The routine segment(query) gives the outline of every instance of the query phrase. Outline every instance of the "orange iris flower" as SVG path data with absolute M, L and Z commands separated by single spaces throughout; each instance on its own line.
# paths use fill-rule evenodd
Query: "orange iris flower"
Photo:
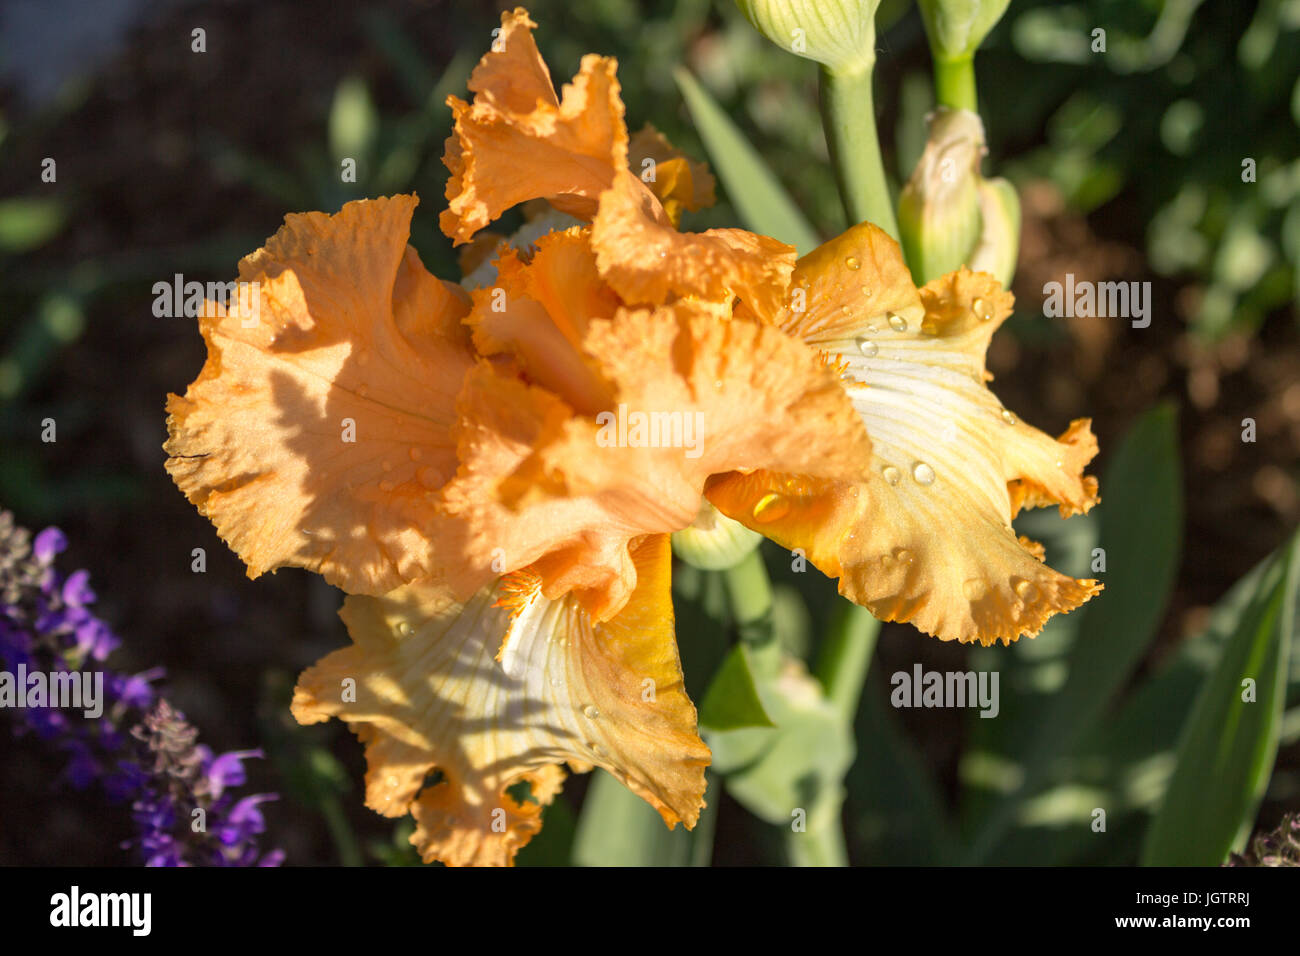
M 452 173 L 441 228 L 462 245 L 511 207 L 541 199 L 578 223 L 496 251 L 490 280 L 471 292 L 428 274 L 408 242 L 414 196 L 347 203 L 337 215 L 293 214 L 263 248 L 241 260 L 238 277 L 258 290 L 258 322 L 212 301 L 200 321 L 209 359 L 184 397 L 169 396 L 168 472 L 255 575 L 289 565 L 314 570 L 348 593 L 341 615 L 354 642 L 303 673 L 292 707 L 302 723 L 343 718 L 367 747 L 366 805 L 387 816 L 414 815 L 421 856 L 454 864 L 507 864 L 539 828 L 542 808 L 557 794 L 564 771 L 603 767 L 656 808 L 669 826 L 699 818 L 709 757 L 682 683 L 671 606 L 669 534 L 692 524 L 704 500 L 839 577 L 841 592 L 888 620 L 908 620 L 943 639 L 1011 642 L 1100 590 L 1050 570 L 1032 543 L 1017 540 L 1009 521 L 1019 508 L 1057 502 L 1064 514 L 1088 510 L 1097 487 L 1081 470 L 1097 449 L 1084 421 L 1056 441 L 1014 419 L 987 389 L 982 354 L 1012 301 L 989 276 L 961 271 L 916 290 L 891 239 L 864 223 L 797 262 L 790 246 L 739 229 L 679 232 L 679 213 L 712 201 L 712 178 L 649 128 L 629 139 L 613 60 L 591 55 L 558 97 L 522 9 L 503 14 L 500 39 L 471 74 L 472 104 L 450 98 L 456 125 L 444 158 Z M 615 408 L 699 422 L 691 453 L 660 441 L 607 441 L 604 422 Z

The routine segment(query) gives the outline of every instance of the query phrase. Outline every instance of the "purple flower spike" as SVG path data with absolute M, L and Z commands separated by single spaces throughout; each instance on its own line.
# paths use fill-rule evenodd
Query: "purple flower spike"
M 14 708 L 16 733 L 28 732 L 67 753 L 69 760 L 63 775 L 74 788 L 83 789 L 97 781 L 110 803 L 129 802 L 137 835 L 125 843 L 146 866 L 277 866 L 284 860 L 283 851 L 260 852 L 257 838 L 267 828 L 258 804 L 278 798 L 273 793 L 248 796 L 236 801 L 227 791 L 246 783 L 244 760 L 263 757 L 261 750 L 235 751 L 217 756 L 197 741 L 197 730 L 156 691 L 152 683 L 164 677 L 162 667 L 133 675 L 104 670 L 102 711 L 93 719 L 80 710 L 43 706 Z M 90 661 L 104 661 L 121 641 L 90 609 L 97 599 L 84 569 L 62 577 L 52 563 L 68 544 L 57 528 L 46 528 L 31 543 L 29 532 L 14 525 L 10 513 L 0 511 L 0 666 L 13 672 L 21 665 L 29 673 L 79 672 Z

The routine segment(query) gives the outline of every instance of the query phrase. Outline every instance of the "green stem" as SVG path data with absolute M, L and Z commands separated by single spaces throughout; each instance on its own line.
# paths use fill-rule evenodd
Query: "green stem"
M 722 573 L 741 640 L 748 645 L 756 668 L 765 673 L 775 673 L 779 665 L 780 647 L 772 625 L 771 614 L 773 599 L 771 583 L 761 556 L 761 548 L 756 548 L 737 564 Z
M 869 220 L 897 239 L 898 230 L 884 169 L 877 132 L 872 87 L 873 69 L 868 67 L 853 73 L 834 73 L 824 67 L 821 72 L 821 108 L 828 145 L 842 199 L 851 226 Z
M 822 684 L 826 695 L 847 722 L 852 722 L 860 701 L 865 679 L 873 655 L 880 624 L 867 610 L 847 602 L 842 602 L 821 646 L 814 672 Z
M 978 112 L 973 54 L 954 59 L 946 59 L 935 53 L 934 58 L 934 70 L 936 98 L 939 105 L 951 108 Z
M 824 826 L 816 830 L 803 833 L 790 833 L 785 838 L 785 846 L 792 865 L 802 867 L 846 867 L 848 863 L 847 851 L 841 826 L 837 824 Z

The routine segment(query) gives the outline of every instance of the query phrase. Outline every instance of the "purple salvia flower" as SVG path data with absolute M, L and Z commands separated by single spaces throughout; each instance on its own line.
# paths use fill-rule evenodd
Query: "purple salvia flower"
M 252 795 L 235 801 L 228 791 L 246 783 L 243 760 L 263 757 L 259 749 L 216 755 L 197 741 L 197 731 L 152 686 L 164 673 L 157 668 L 133 675 L 104 671 L 104 710 L 100 719 L 87 719 L 80 711 L 20 706 L 17 710 L 22 722 L 15 729 L 56 745 L 69 756 L 63 775 L 72 786 L 81 790 L 97 780 L 110 802 L 129 802 L 138 835 L 125 843 L 148 866 L 218 865 L 223 866 L 280 865 L 285 855 L 278 849 L 263 854 L 257 845 L 266 825 L 258 805 L 278 798 L 273 794 Z M 63 577 L 54 566 L 54 560 L 67 547 L 67 539 L 57 528 L 46 528 L 32 542 L 27 531 L 14 525 L 10 513 L 0 511 L 0 665 L 15 671 L 21 666 L 29 673 L 79 671 L 90 661 L 103 661 L 121 641 L 90 609 L 96 599 L 85 570 Z

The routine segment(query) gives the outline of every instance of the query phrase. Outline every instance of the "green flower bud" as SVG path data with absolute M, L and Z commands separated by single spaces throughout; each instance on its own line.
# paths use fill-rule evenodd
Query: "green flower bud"
M 985 148 L 983 126 L 978 115 L 970 111 L 941 109 L 930 114 L 928 139 L 923 154 L 899 197 L 900 238 L 906 259 L 916 281 L 920 284 L 965 265 L 980 236 L 979 167 Z
M 872 70 L 875 60 L 875 14 L 881 0 L 737 0 L 737 5 L 758 31 L 774 43 L 787 51 L 820 63 L 832 72 L 849 74 Z
M 1018 256 L 1018 244 L 1020 229 L 1020 208 L 1017 194 L 1013 185 L 1003 177 L 991 180 L 979 180 L 979 196 L 982 224 L 980 239 L 970 257 L 969 269 L 992 273 L 1004 288 L 1009 288 L 1014 274 Z
M 931 48 L 937 60 L 956 60 L 970 58 L 1006 10 L 1010 0 L 918 0 Z
M 726 570 L 738 564 L 754 550 L 762 540 L 762 536 L 716 510 L 709 502 L 704 500 L 695 520 L 687 527 L 672 534 L 671 540 L 673 553 L 691 566 L 704 570 Z
M 925 150 L 899 198 L 900 240 L 914 279 L 920 284 L 964 266 L 995 275 L 1005 287 L 1010 281 L 1018 253 L 1019 207 L 1014 188 L 1004 179 L 985 181 L 980 174 L 980 164 L 987 150 L 981 118 L 974 111 L 940 108 L 929 116 L 929 133 Z

